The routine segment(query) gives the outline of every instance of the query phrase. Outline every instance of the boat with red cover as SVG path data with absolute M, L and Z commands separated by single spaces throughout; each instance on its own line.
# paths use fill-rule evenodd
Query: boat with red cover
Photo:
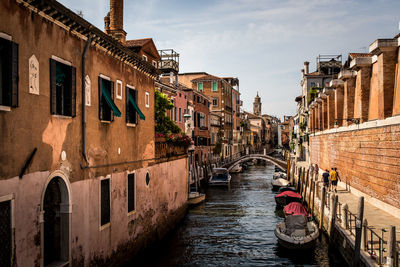
M 315 244 L 315 242 L 319 235 L 319 231 L 317 225 L 311 220 L 309 220 L 309 215 L 302 204 L 297 202 L 292 202 L 284 208 L 285 217 L 285 221 L 276 225 L 275 234 L 278 239 L 279 244 L 289 249 L 308 249 L 312 248 Z
M 301 202 L 302 198 L 300 194 L 296 192 L 288 190 L 289 191 L 284 191 L 280 193 L 275 196 L 275 199 L 277 206 L 283 207 L 293 202 Z
M 309 215 L 304 207 L 301 203 L 296 202 L 292 202 L 284 208 L 285 216 L 286 216 L 285 221 L 277 224 L 275 230 L 275 235 L 278 239 L 279 244 L 289 249 L 308 249 L 312 248 L 315 244 L 315 242 L 319 235 L 319 231 L 317 225 L 311 220 L 309 220 Z

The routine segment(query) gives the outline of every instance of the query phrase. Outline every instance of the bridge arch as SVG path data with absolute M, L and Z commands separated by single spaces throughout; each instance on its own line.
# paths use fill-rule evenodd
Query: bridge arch
M 287 166 L 286 162 L 279 160 L 267 155 L 259 154 L 249 154 L 251 155 L 246 155 L 236 159 L 233 161 L 224 165 L 225 168 L 229 171 L 235 166 L 243 162 L 248 161 L 252 159 L 257 159 L 266 161 L 278 166 L 280 168 L 284 170 L 288 167 Z

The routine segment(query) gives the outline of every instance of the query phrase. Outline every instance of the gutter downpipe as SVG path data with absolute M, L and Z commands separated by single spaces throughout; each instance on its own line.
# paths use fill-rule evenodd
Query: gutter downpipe
M 82 55 L 82 75 L 81 79 L 82 83 L 82 154 L 85 161 L 88 165 L 88 161 L 86 151 L 86 101 L 86 91 L 85 84 L 86 78 L 85 80 L 86 73 L 85 69 L 86 59 L 86 55 L 92 39 L 90 35 L 86 43 L 83 54 Z

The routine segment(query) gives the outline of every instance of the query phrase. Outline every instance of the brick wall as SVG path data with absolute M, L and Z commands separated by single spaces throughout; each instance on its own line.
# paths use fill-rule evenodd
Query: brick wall
M 310 137 L 311 162 L 318 164 L 321 169 L 337 167 L 342 181 L 348 183 L 353 187 L 369 195 L 393 206 L 400 208 L 400 186 L 399 182 L 400 176 L 400 124 L 396 125 L 352 131 L 319 135 Z

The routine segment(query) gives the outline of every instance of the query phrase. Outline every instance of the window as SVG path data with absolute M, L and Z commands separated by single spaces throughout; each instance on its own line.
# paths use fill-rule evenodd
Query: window
M 203 84 L 204 83 L 201 82 L 197 83 L 197 87 L 198 91 L 202 92 L 203 90 Z
M 211 137 L 211 143 L 214 144 L 215 144 L 215 133 L 214 132 L 210 133 L 212 134 Z
M 179 122 L 182 122 L 182 120 L 181 117 L 182 119 L 181 114 L 182 116 L 181 111 L 182 111 L 180 107 L 179 110 Z
M 175 109 L 173 107 L 170 112 L 171 118 L 171 120 L 174 120 L 174 113 Z M 174 102 L 175 101 L 171 100 L 171 103 L 174 104 Z
M 174 107 L 174 120 L 176 123 L 177 119 L 177 109 L 178 108 Z
M 135 209 L 135 187 L 135 173 L 130 173 L 132 174 L 128 174 L 127 180 L 127 184 L 128 206 L 128 213 L 134 211 Z
M 311 82 L 311 87 L 315 87 L 315 82 Z
M 152 65 L 156 68 L 157 68 L 157 62 L 153 60 L 152 61 Z
M 214 107 L 218 107 L 219 103 L 218 105 L 218 98 L 213 98 L 212 102 Z
M 212 91 L 216 92 L 217 90 L 218 92 L 218 88 L 217 83 L 218 82 L 214 81 L 212 83 Z
M 197 96 L 197 102 L 200 103 L 201 103 L 201 97 L 199 96 Z
M 59 115 L 75 117 L 76 115 L 76 71 L 75 67 L 72 67 L 70 63 L 58 58 L 53 56 L 50 60 L 50 84 L 51 114 L 55 115 Z
M 100 226 L 102 226 L 110 222 L 110 179 L 104 179 L 100 181 L 101 183 L 101 189 L 100 194 L 101 194 L 100 198 L 101 200 L 100 206 L 101 204 L 101 222 Z
M 146 55 L 142 55 L 143 60 L 146 61 L 148 60 Z
M 193 120 L 194 122 L 194 126 L 195 128 L 198 124 L 197 123 L 197 114 L 198 116 L 197 112 L 194 112 Z
M 150 107 L 150 96 L 148 92 L 145 92 L 145 107 L 148 108 Z
M 145 183 L 146 181 L 146 185 L 148 188 L 150 181 L 150 176 L 148 172 L 146 174 Z
M 4 200 L 1 199 L 5 197 L 0 197 L 0 239 L 2 244 L 0 254 L 0 266 L 12 266 L 12 258 L 13 244 L 12 233 L 13 229 L 12 220 L 12 205 L 11 200 L 7 195 Z
M 138 122 L 138 115 L 141 120 L 145 120 L 145 116 L 139 108 L 137 103 L 138 97 L 138 93 L 133 86 L 127 85 L 126 88 L 126 123 L 131 124 L 137 124 Z
M 107 77 L 102 75 L 98 77 L 99 97 L 99 119 L 102 121 L 108 121 L 110 122 L 114 120 L 114 115 L 118 117 L 121 117 L 121 113 L 120 111 L 114 102 L 114 82 L 113 82 Z
M 0 37 L 0 106 L 17 107 L 18 105 L 18 44 L 11 41 L 11 37 L 8 38 L 9 40 Z
M 122 100 L 122 81 L 118 80 L 116 82 L 116 98 Z

